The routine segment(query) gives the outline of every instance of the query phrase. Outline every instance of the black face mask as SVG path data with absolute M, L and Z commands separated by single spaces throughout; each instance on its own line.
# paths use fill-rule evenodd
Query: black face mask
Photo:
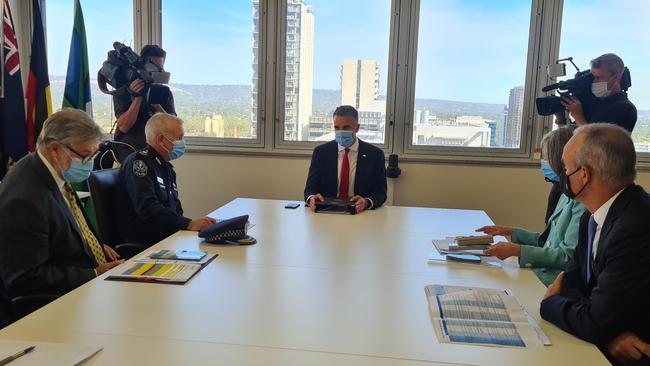
M 567 175 L 564 169 L 561 169 L 559 178 L 560 182 L 559 183 L 563 193 L 564 194 L 571 199 L 575 199 L 583 191 L 587 184 L 584 185 L 578 192 L 574 194 L 571 187 L 569 177 L 578 172 L 581 168 L 579 165 L 573 172 Z

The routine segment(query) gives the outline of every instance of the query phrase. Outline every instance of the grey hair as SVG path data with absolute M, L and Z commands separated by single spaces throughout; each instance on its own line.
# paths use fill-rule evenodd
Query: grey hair
M 562 155 L 564 146 L 572 138 L 576 125 L 566 125 L 551 131 L 544 135 L 541 142 L 541 147 L 546 159 L 549 163 L 552 170 L 559 176 L 564 168 L 564 165 L 562 161 Z
M 155 137 L 159 135 L 168 133 L 172 133 L 175 126 L 175 124 L 183 125 L 183 120 L 173 115 L 164 113 L 155 113 L 147 122 L 145 128 L 145 133 L 147 142 L 151 142 Z
M 619 190 L 633 183 L 636 177 L 636 151 L 631 137 L 628 131 L 617 125 L 606 123 L 593 123 L 582 126 L 575 130 L 574 135 L 585 134 L 584 143 L 577 149 L 574 159 L 574 165 L 589 167 L 605 186 L 614 190 Z
M 69 108 L 65 108 L 51 115 L 44 123 L 37 140 L 37 147 L 40 151 L 44 149 L 53 141 L 58 141 L 64 145 L 69 146 L 92 141 L 97 141 L 101 140 L 103 133 L 101 127 L 95 123 L 92 119 L 86 112 L 80 110 Z
M 591 61 L 591 67 L 598 69 L 606 65 L 608 71 L 613 75 L 617 74 L 622 72 L 624 68 L 624 63 L 622 59 L 618 55 L 611 53 L 606 53 L 592 60 Z
M 342 117 L 351 117 L 355 120 L 354 121 L 358 123 L 358 121 L 359 117 L 358 112 L 353 106 L 347 105 L 342 105 L 337 107 L 333 113 L 333 117 L 341 116 Z

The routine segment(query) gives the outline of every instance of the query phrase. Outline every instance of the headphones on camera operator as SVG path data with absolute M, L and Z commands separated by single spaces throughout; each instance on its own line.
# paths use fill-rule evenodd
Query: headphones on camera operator
M 93 170 L 100 170 L 107 169 L 118 168 L 122 165 L 115 152 L 116 148 L 116 145 L 120 145 L 125 146 L 132 150 L 133 152 L 137 151 L 133 146 L 127 143 L 119 141 L 113 140 L 108 140 L 100 143 L 98 150 L 97 156 L 94 161 Z

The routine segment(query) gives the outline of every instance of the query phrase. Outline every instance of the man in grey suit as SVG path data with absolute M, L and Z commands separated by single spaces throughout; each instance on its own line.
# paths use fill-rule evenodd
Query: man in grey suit
M 46 120 L 37 142 L 37 151 L 28 155 L 14 165 L 0 185 L 0 299 L 7 307 L 10 300 L 18 296 L 37 294 L 63 294 L 92 279 L 122 262 L 110 247 L 100 244 L 82 212 L 79 200 L 69 183 L 83 181 L 89 176 L 102 133 L 100 127 L 83 111 L 67 109 L 56 113 Z

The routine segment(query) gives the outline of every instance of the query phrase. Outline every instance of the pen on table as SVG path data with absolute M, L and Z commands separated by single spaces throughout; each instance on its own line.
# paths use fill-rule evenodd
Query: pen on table
M 37 346 L 31 346 L 27 348 L 1 360 L 0 361 L 0 366 L 5 365 L 28 353 L 32 352 L 35 348 Z

